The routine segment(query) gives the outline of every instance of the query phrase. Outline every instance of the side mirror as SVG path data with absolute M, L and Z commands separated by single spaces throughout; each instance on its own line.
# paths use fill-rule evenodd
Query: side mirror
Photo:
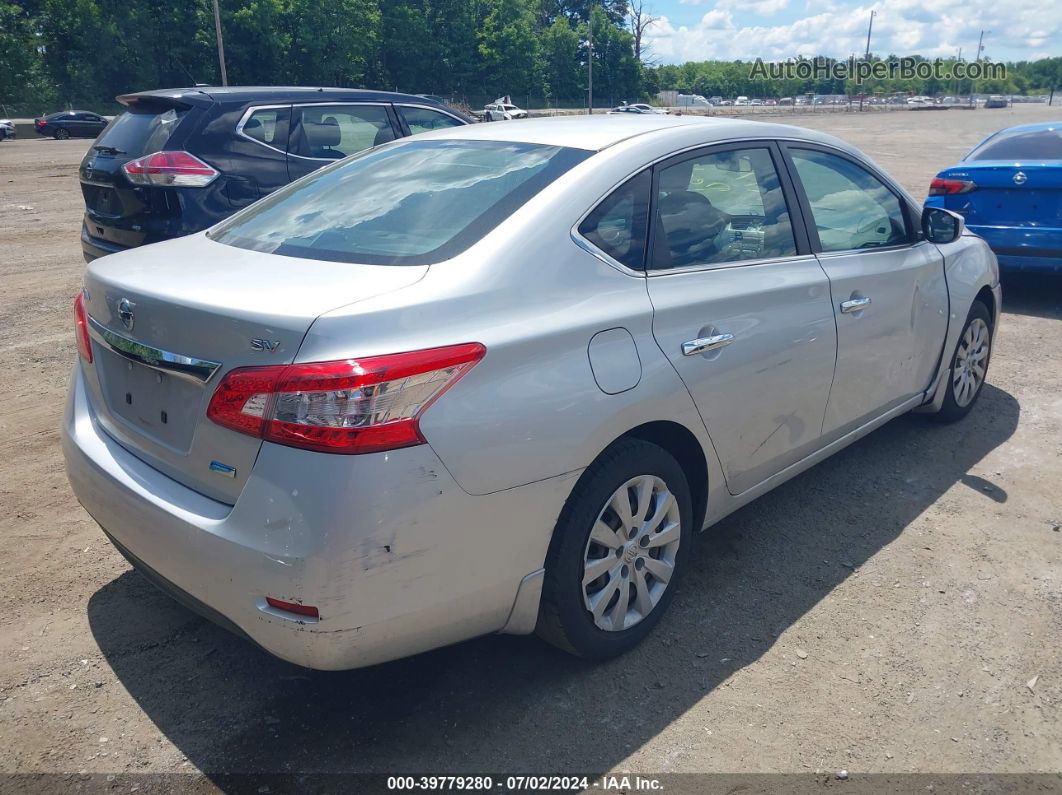
M 964 229 L 964 220 L 961 215 L 941 208 L 931 207 L 924 207 L 921 218 L 921 228 L 926 239 L 937 244 L 944 244 L 953 242 L 958 239 Z

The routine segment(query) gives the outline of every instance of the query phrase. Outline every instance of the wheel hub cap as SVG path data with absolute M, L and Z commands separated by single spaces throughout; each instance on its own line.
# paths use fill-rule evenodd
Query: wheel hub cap
M 985 379 L 991 337 L 987 324 L 980 318 L 975 318 L 964 332 L 957 349 L 952 373 L 953 383 L 953 392 L 956 403 L 961 407 L 969 405 L 977 394 Z
M 681 537 L 680 514 L 677 502 L 663 480 L 653 475 L 643 475 L 631 479 L 616 490 L 598 514 L 584 553 L 583 593 L 586 609 L 590 612 L 597 627 L 606 631 L 619 631 L 630 628 L 645 618 L 655 608 L 669 585 Z

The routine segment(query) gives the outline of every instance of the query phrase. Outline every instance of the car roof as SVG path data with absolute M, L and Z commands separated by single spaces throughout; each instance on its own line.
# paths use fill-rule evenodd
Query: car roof
M 851 148 L 831 136 L 794 126 L 755 121 L 697 116 L 669 116 L 658 114 L 611 114 L 552 117 L 479 124 L 429 132 L 418 135 L 418 139 L 442 139 L 487 140 L 569 147 L 598 151 L 634 137 L 651 134 L 666 135 L 697 126 L 704 130 L 703 143 L 746 138 L 793 138 Z
M 190 87 L 154 90 L 121 95 L 116 100 L 127 106 L 143 99 L 160 99 L 186 102 L 190 104 L 243 104 L 260 101 L 277 102 L 328 101 L 334 100 L 355 101 L 411 102 L 440 106 L 439 102 L 426 97 L 400 93 L 351 88 L 304 86 L 196 86 Z

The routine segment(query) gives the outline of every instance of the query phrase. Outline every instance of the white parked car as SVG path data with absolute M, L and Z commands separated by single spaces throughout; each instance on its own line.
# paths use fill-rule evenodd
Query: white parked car
M 486 105 L 485 110 L 501 111 L 502 113 L 507 114 L 507 118 L 512 119 L 519 119 L 528 118 L 528 112 L 520 108 L 513 104 L 508 96 L 497 98 L 493 103 Z
M 482 117 L 484 121 L 492 122 L 493 121 L 503 121 L 513 119 L 513 116 L 507 111 L 503 105 L 495 103 L 485 105 Z

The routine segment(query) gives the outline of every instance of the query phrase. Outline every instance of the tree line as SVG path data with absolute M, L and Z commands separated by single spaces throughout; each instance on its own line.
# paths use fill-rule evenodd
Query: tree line
M 231 84 L 353 86 L 440 95 L 476 106 L 506 93 L 519 105 L 580 107 L 586 105 L 591 32 L 595 107 L 647 99 L 663 88 L 710 96 L 788 96 L 798 93 L 855 93 L 858 89 L 837 81 L 774 82 L 750 79 L 751 63 L 710 61 L 656 66 L 644 34 L 656 22 L 645 0 L 219 0 L 228 79 Z M 78 106 L 102 111 L 113 110 L 115 95 L 144 89 L 220 83 L 212 0 L 0 0 L 0 113 L 11 115 Z M 1062 59 L 1047 60 L 1013 65 L 1004 86 L 955 86 L 995 93 L 1022 93 L 1057 86 Z M 923 84 L 888 87 L 918 93 L 951 93 L 948 86 L 929 86 Z

